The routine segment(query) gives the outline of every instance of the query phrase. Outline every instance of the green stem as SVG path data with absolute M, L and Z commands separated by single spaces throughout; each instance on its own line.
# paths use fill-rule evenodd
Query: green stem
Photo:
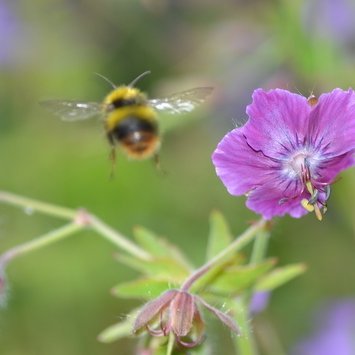
M 249 315 L 249 311 L 250 301 L 253 294 L 253 289 L 249 288 L 240 298 L 235 301 L 236 312 L 236 316 L 238 324 L 242 332 L 242 336 L 235 338 L 236 346 L 238 350 L 238 354 L 243 355 L 254 355 L 258 354 L 258 352 L 253 334 L 250 328 Z M 264 228 L 259 230 L 256 235 L 251 254 L 249 264 L 257 264 L 263 261 L 265 257 L 267 249 L 270 234 L 269 230 Z
M 270 234 L 269 230 L 264 229 L 259 231 L 256 236 L 253 246 L 250 258 L 250 260 L 249 264 L 257 264 L 263 261 L 265 257 L 268 245 Z M 249 308 L 249 304 L 253 293 L 253 289 L 251 288 L 247 290 L 243 296 L 243 300 L 246 307 Z
M 57 217 L 71 220 L 74 219 L 77 213 L 75 210 L 70 209 L 50 204 L 27 198 L 10 193 L 4 191 L 0 191 L 0 202 L 8 203 L 9 204 L 24 208 L 30 211 L 36 211 L 41 212 L 45 214 L 50 215 Z
M 257 233 L 255 241 L 253 247 L 250 260 L 250 264 L 256 264 L 262 261 L 265 257 L 267 250 L 270 234 L 269 230 L 263 229 L 265 230 L 261 230 Z
M 175 337 L 173 333 L 174 332 L 170 332 L 168 340 L 167 349 L 166 355 L 172 355 L 174 347 L 175 341 Z
M 248 308 L 244 304 L 243 300 L 240 298 L 234 301 L 234 308 L 236 320 L 241 332 L 241 335 L 234 338 L 236 342 L 236 346 L 238 350 L 238 355 L 256 355 L 257 351 L 254 339 L 251 333 L 249 323 L 249 315 Z
M 151 260 L 151 255 L 144 250 L 139 247 L 121 234 L 106 224 L 98 218 L 90 214 L 89 219 L 89 226 L 97 232 L 103 237 L 133 256 L 137 257 L 139 259 L 147 260 Z
M 108 240 L 115 245 L 133 256 L 145 260 L 151 260 L 151 255 L 124 236 L 107 225 L 98 218 L 84 210 L 74 210 L 50 204 L 16 195 L 8 192 L 0 191 L 0 202 L 6 203 L 27 209 L 31 211 L 37 211 L 49 215 L 61 218 L 72 220 L 72 224 L 77 226 L 77 230 L 89 227 L 96 231 L 102 237 Z M 30 247 L 29 251 L 34 250 L 31 246 L 32 242 L 36 249 L 61 239 L 62 238 L 52 238 L 52 233 L 56 234 L 55 231 L 42 236 L 40 243 L 37 239 L 27 243 Z M 9 250 L 9 252 L 14 250 L 18 247 Z
M 84 227 L 76 223 L 72 222 L 62 227 L 52 231 L 28 242 L 18 245 L 8 250 L 0 256 L 0 268 L 2 269 L 6 267 L 8 263 L 19 256 L 26 254 L 46 246 L 59 240 L 61 240 L 69 236 L 82 229 Z
M 188 291 L 195 281 L 196 281 L 212 268 L 225 261 L 229 257 L 241 249 L 253 240 L 258 231 L 263 230 L 268 222 L 262 219 L 250 227 L 243 233 L 239 236 L 226 248 L 189 276 L 185 281 L 181 287 L 181 291 Z

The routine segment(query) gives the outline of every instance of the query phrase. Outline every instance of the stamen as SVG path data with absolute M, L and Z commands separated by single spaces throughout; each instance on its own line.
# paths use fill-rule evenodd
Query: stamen
M 314 188 L 313 194 L 312 192 L 311 196 L 309 200 L 309 203 L 313 205 L 316 204 L 317 200 L 318 202 L 319 190 L 315 189 Z
M 309 199 L 302 199 L 301 202 L 302 207 L 306 209 L 307 211 L 311 212 L 315 212 L 316 217 L 320 222 L 323 218 L 323 215 L 327 212 L 327 207 L 326 203 L 324 203 L 318 200 L 319 196 L 319 190 L 315 188 L 312 184 L 310 180 L 308 180 L 304 182 L 307 189 L 307 190 L 311 195 Z M 328 184 L 324 189 L 325 195 L 326 193 L 325 200 L 326 202 L 330 195 L 330 188 Z M 318 203 L 319 203 L 323 206 L 322 210 L 319 206 Z
M 318 220 L 321 221 L 322 221 L 323 218 L 322 213 L 322 212 L 317 204 L 314 205 L 315 213 L 315 214 Z
M 301 202 L 302 207 L 304 207 L 307 211 L 312 212 L 315 210 L 314 205 L 309 203 L 309 200 L 305 199 L 302 199 Z
M 326 193 L 325 200 L 326 202 L 330 197 L 331 192 L 330 185 L 325 185 L 324 189 L 325 195 Z

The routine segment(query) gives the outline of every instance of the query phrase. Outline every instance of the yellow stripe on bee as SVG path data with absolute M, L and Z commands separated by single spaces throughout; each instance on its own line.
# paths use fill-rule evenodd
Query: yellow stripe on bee
M 139 98 L 142 103 L 146 102 L 148 100 L 147 99 L 144 93 L 142 93 L 139 89 L 132 87 L 125 86 L 121 86 L 119 87 L 118 87 L 108 94 L 104 100 L 104 105 L 108 105 L 117 100 L 122 99 L 126 99 Z
M 155 121 L 157 117 L 155 110 L 150 106 L 148 101 L 146 95 L 136 88 L 127 86 L 120 86 L 115 89 L 106 96 L 103 103 L 104 108 L 108 107 L 117 101 L 122 100 L 134 100 L 134 103 L 119 107 L 107 113 L 105 125 L 107 130 L 110 131 L 114 129 L 120 121 L 130 116 L 138 117 L 144 120 Z
M 144 120 L 151 121 L 155 121 L 157 117 L 156 113 L 154 109 L 148 105 L 144 105 L 138 106 L 134 105 L 130 106 L 118 108 L 108 114 L 106 118 L 106 128 L 109 132 L 114 129 L 120 121 L 130 116 L 136 117 Z

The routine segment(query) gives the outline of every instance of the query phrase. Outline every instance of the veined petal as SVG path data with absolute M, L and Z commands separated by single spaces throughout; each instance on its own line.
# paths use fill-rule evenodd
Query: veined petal
M 274 158 L 282 158 L 286 153 L 291 151 L 302 145 L 306 136 L 308 127 L 308 119 L 311 109 L 305 97 L 280 89 L 265 91 L 261 89 L 256 89 L 253 94 L 253 102 L 248 106 L 246 111 L 250 119 L 245 126 L 245 133 L 248 143 L 254 150 L 263 152 L 266 156 Z
M 203 341 L 204 337 L 204 333 L 205 325 L 200 313 L 196 305 L 195 306 L 195 311 L 193 319 L 192 331 L 194 334 L 194 338 L 192 334 L 191 336 L 192 340 L 190 341 L 186 341 L 179 337 L 177 337 L 177 341 L 183 346 L 188 348 L 192 348 L 198 345 Z
M 192 327 L 193 320 L 195 312 L 195 306 L 193 296 L 187 292 L 183 292 L 179 291 L 171 302 L 169 310 L 170 310 L 170 322 L 173 332 L 178 338 L 186 336 L 190 331 Z
M 274 161 L 265 156 L 260 152 L 256 152 L 248 145 L 244 135 L 244 127 L 235 129 L 227 134 L 218 145 L 212 156 L 212 161 L 215 166 L 217 175 L 222 181 L 231 195 L 241 195 L 246 193 L 253 188 L 263 183 L 278 166 Z
M 349 152 L 342 155 L 332 158 L 323 160 L 317 169 L 319 175 L 318 182 L 325 184 L 329 184 L 333 183 L 336 177 L 341 171 L 346 169 L 355 165 L 355 156 L 354 152 Z
M 278 189 L 274 186 L 266 185 L 262 185 L 253 190 L 250 194 L 246 203 L 247 207 L 256 212 L 263 215 L 264 219 L 270 219 L 275 216 L 282 216 L 289 213 L 293 217 L 298 218 L 308 213 L 301 205 L 301 201 L 303 198 L 307 198 L 310 196 L 305 192 L 301 193 L 301 194 L 294 197 L 284 198 L 281 190 Z
M 330 158 L 355 150 L 355 92 L 351 89 L 344 91 L 340 89 L 334 89 L 331 93 L 327 93 L 320 96 L 317 104 L 310 114 L 307 143 L 315 147 L 325 155 Z

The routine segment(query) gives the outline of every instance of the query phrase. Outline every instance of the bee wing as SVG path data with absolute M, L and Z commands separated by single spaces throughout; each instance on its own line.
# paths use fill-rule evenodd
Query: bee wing
M 211 87 L 199 87 L 173 94 L 164 98 L 151 99 L 149 102 L 156 110 L 173 114 L 176 114 L 189 112 L 196 108 L 199 105 L 204 102 L 206 97 L 212 92 L 213 88 Z
M 91 118 L 98 115 L 102 114 L 102 107 L 99 103 L 95 102 L 85 102 L 66 100 L 46 100 L 40 102 L 40 105 L 44 107 L 65 121 L 70 121 L 83 120 Z

